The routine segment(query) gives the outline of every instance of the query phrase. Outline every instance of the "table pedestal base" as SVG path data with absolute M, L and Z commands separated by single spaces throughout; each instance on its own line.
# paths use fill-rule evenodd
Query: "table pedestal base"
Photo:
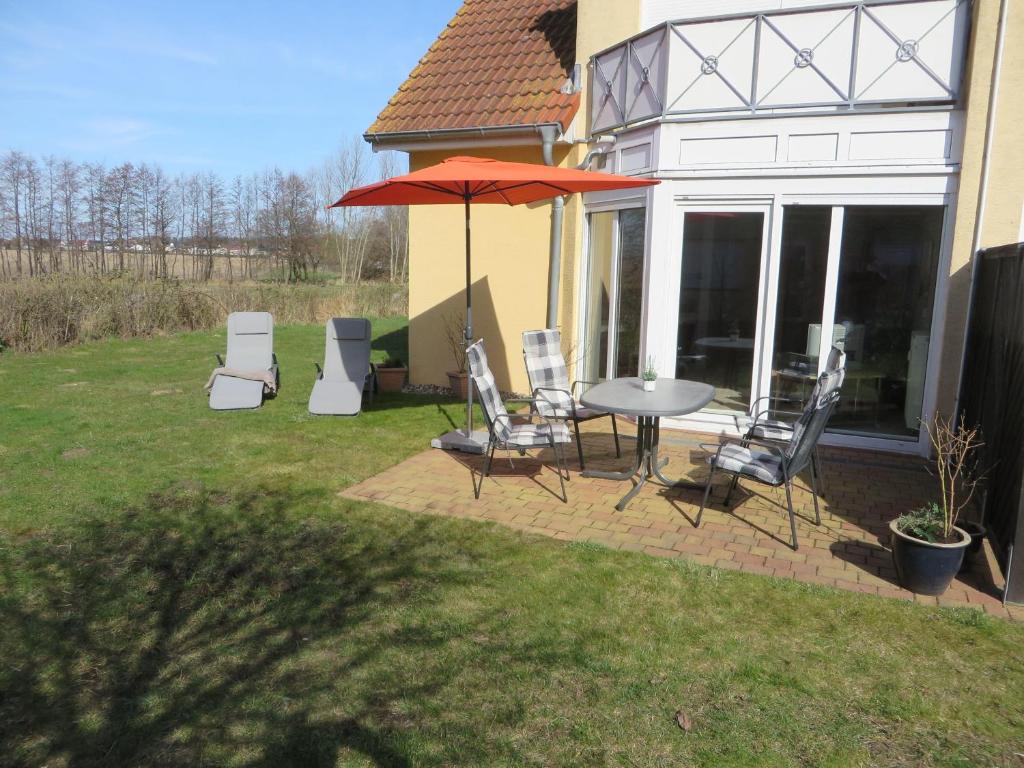
M 588 477 L 624 481 L 636 478 L 636 484 L 616 505 L 616 510 L 623 511 L 649 479 L 666 487 L 704 490 L 704 485 L 687 480 L 671 480 L 662 474 L 661 469 L 667 465 L 669 458 L 659 458 L 658 452 L 660 439 L 660 417 L 637 417 L 637 448 L 635 461 L 632 468 L 619 472 L 587 470 L 582 473 L 582 477 Z

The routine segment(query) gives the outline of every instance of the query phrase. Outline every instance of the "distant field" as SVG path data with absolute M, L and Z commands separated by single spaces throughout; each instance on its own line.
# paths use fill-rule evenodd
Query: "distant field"
M 265 256 L 247 258 L 243 256 L 213 255 L 213 280 L 237 280 L 245 278 L 263 279 L 275 275 L 275 267 L 272 260 Z M 167 277 L 189 280 L 204 270 L 207 257 L 181 253 L 166 254 Z M 156 258 L 155 254 L 143 252 L 125 252 L 124 259 L 126 271 L 139 275 L 148 275 L 153 273 Z M 107 270 L 116 268 L 119 262 L 119 254 L 111 252 L 101 255 L 95 252 L 87 252 L 81 255 L 81 261 L 88 273 L 100 273 L 99 263 L 104 262 Z M 18 254 L 12 249 L 0 249 L 0 274 L 18 275 Z M 29 276 L 28 253 L 23 251 L 21 257 L 21 275 Z M 70 263 L 72 255 L 62 250 L 61 257 L 66 263 Z M 323 264 L 324 273 L 330 274 L 332 264 Z M 44 253 L 43 260 L 48 263 L 49 255 Z
M 40 278 L 0 281 L 0 347 L 23 351 L 39 351 L 90 340 L 112 337 L 129 338 L 221 327 L 231 311 L 256 310 L 270 311 L 278 323 L 322 323 L 335 316 L 399 317 L 407 314 L 407 285 L 387 283 L 337 284 L 297 284 L 213 281 L 200 283 L 119 277 L 82 277 L 70 275 L 53 275 Z

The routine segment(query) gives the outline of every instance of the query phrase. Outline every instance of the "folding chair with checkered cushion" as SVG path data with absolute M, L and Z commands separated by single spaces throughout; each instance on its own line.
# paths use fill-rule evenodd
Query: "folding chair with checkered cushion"
M 578 405 L 576 397 L 576 388 L 581 385 L 591 385 L 596 382 L 576 380 L 570 386 L 567 366 L 561 348 L 561 333 L 555 329 L 525 331 L 522 335 L 524 360 L 533 397 L 537 404 L 537 410 L 541 415 L 573 424 L 579 461 L 581 471 L 585 468 L 579 424 L 596 418 L 610 417 L 617 457 L 621 456 L 616 420 L 614 414 Z
M 818 504 L 816 447 L 839 400 L 839 391 L 843 378 L 841 370 L 823 372 L 817 381 L 812 395 L 796 423 L 792 427 L 792 438 L 783 446 L 746 436 L 737 441 L 727 441 L 720 444 L 708 461 L 710 468 L 703 499 L 695 523 L 698 527 L 709 497 L 714 476 L 719 471 L 733 475 L 723 504 L 728 507 L 731 496 L 741 477 L 773 486 L 785 486 L 792 538 L 792 548 L 796 550 L 798 545 L 791 489 L 793 478 L 809 466 L 815 513 L 815 523 L 820 525 L 820 513 Z
M 554 453 L 560 482 L 563 502 L 567 502 L 565 483 L 568 475 L 561 446 L 573 440 L 564 421 L 550 418 L 540 411 L 539 404 L 535 399 L 518 399 L 502 400 L 488 363 L 482 339 L 469 346 L 467 350 L 471 379 L 476 390 L 488 429 L 489 437 L 484 468 L 479 484 L 474 481 L 474 494 L 478 499 L 483 481 L 490 473 L 495 448 L 523 451 L 530 448 L 550 447 Z M 529 404 L 532 411 L 528 414 L 509 414 L 505 403 Z
M 796 405 L 799 401 L 775 396 L 765 396 L 754 401 L 744 434 L 744 440 L 759 439 L 788 441 L 792 439 L 801 411 L 787 410 L 777 407 L 784 404 Z M 837 390 L 843 386 L 846 370 L 846 354 L 837 346 L 833 346 L 827 358 L 824 373 L 829 375 L 830 385 L 834 384 Z M 820 459 L 816 447 L 811 457 L 818 480 L 819 489 L 824 496 L 824 482 Z M 819 376 L 805 404 L 812 402 L 818 396 L 821 380 Z

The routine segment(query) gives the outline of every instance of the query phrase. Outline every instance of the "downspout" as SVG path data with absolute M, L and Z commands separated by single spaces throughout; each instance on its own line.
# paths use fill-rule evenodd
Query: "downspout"
M 990 91 L 988 99 L 986 127 L 984 139 L 978 199 L 971 246 L 971 273 L 968 303 L 957 385 L 957 391 L 953 410 L 954 418 L 959 418 L 960 398 L 967 357 L 967 338 L 972 320 L 975 288 L 978 266 L 978 254 L 981 245 L 986 206 L 992 143 L 994 134 L 1004 47 L 1008 0 L 1001 0 L 997 28 L 994 60 L 990 84 Z
M 564 196 L 558 196 L 552 199 L 552 207 L 549 252 L 548 294 L 546 328 L 556 328 L 557 322 L 560 286 L 562 233 L 565 201 Z M 542 155 L 545 165 L 554 167 L 553 146 L 558 134 L 557 125 L 542 125 L 538 129 L 542 142 Z

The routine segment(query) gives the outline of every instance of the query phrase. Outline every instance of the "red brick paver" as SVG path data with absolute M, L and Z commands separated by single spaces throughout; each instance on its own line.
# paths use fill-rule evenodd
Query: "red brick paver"
M 783 490 L 743 481 L 727 510 L 722 503 L 726 479 L 718 480 L 699 529 L 692 526 L 700 503 L 700 493 L 648 484 L 623 513 L 613 507 L 629 487 L 628 483 L 580 477 L 569 445 L 570 473 L 567 504 L 558 497 L 558 480 L 546 452 L 526 457 L 496 455 L 492 475 L 485 480 L 479 500 L 473 498 L 472 477 L 479 479 L 483 458 L 429 449 L 341 493 L 348 498 L 370 500 L 406 510 L 489 521 L 562 540 L 592 541 L 611 548 L 639 551 L 655 556 L 686 558 L 699 563 L 934 605 L 972 607 L 996 616 L 1024 620 L 1024 608 L 1001 605 L 1000 578 L 990 551 L 984 561 L 957 579 L 943 597 L 918 597 L 898 586 L 888 547 L 888 523 L 893 517 L 934 497 L 934 482 L 921 459 L 849 449 L 821 449 L 824 480 L 820 527 L 814 525 L 813 498 L 803 479 L 793 493 L 800 547 L 796 552 L 789 547 L 789 525 Z M 666 474 L 701 480 L 707 476 L 700 442 L 715 442 L 715 437 L 665 430 L 662 434 L 662 454 L 670 459 Z M 625 434 L 622 459 L 615 458 L 610 435 L 591 430 L 583 436 L 587 461 L 592 468 L 621 469 L 633 454 L 632 426 L 620 420 L 619 434 Z

